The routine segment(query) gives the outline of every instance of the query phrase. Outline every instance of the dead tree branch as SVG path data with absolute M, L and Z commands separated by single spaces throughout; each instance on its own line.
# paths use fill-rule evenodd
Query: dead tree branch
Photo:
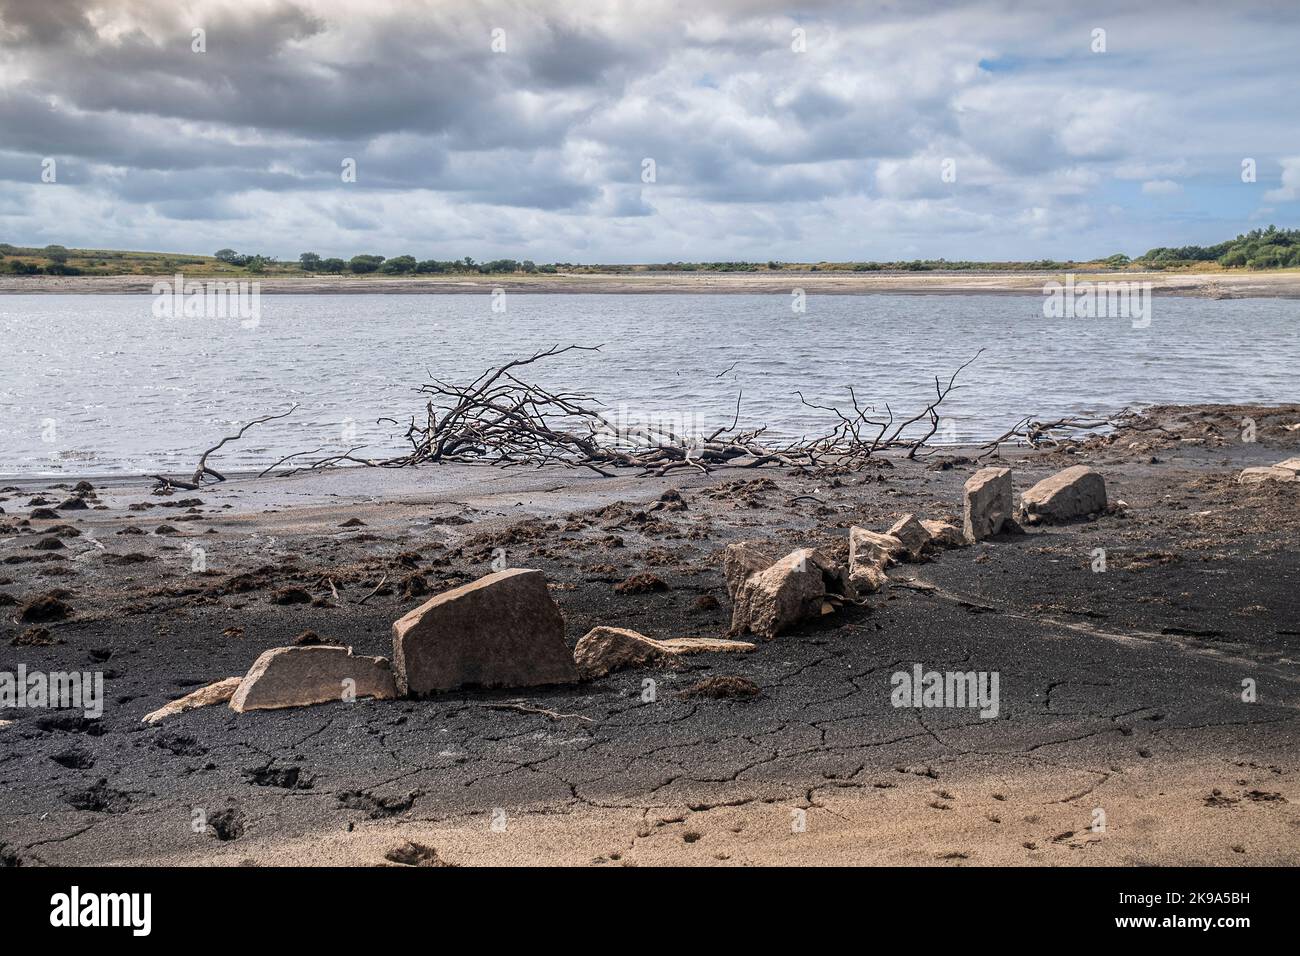
M 706 474 L 721 466 L 753 468 L 774 464 L 807 471 L 829 465 L 855 467 L 882 449 L 906 449 L 910 458 L 938 431 L 941 405 L 957 387 L 957 378 L 980 354 L 958 367 L 946 380 L 934 378 L 935 397 L 917 414 L 899 419 L 887 403 L 881 415 L 862 403 L 854 387 L 847 388 L 851 409 L 813 403 L 796 393 L 805 406 L 831 413 L 835 422 L 827 433 L 813 439 L 781 440 L 767 436 L 767 427 L 739 428 L 743 392 L 738 394 L 732 422 L 708 434 L 681 434 L 667 423 L 624 421 L 611 417 L 605 404 L 587 393 L 550 389 L 523 379 L 523 368 L 570 351 L 598 351 L 602 346 L 559 345 L 487 370 L 468 384 L 456 384 L 433 377 L 416 390 L 424 397 L 423 415 L 411 418 L 403 437 L 410 451 L 392 458 L 356 458 L 354 449 L 301 465 L 280 474 L 335 466 L 344 462 L 390 468 L 440 462 L 489 463 L 505 467 L 557 465 L 587 469 L 609 478 L 622 469 L 639 469 L 645 475 L 661 476 L 685 467 Z M 285 456 L 276 466 L 314 451 Z

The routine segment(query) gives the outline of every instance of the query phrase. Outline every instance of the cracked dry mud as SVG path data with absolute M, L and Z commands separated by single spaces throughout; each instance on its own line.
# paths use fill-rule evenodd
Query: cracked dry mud
M 141 716 L 200 685 L 244 672 L 260 652 L 310 631 L 369 655 L 391 653 L 390 623 L 430 594 L 486 573 L 498 547 L 511 565 L 545 569 L 573 642 L 597 623 L 632 628 L 657 638 L 724 635 L 729 615 L 719 551 L 740 538 L 844 549 L 850 523 L 883 530 L 900 514 L 959 516 L 962 483 L 979 464 L 892 461 L 839 477 L 736 470 L 658 480 L 447 467 L 405 472 L 339 472 L 268 481 L 236 480 L 193 494 L 154 497 L 140 480 L 95 482 L 102 505 L 20 525 L 37 493 L 57 503 L 68 491 L 28 480 L 0 496 L 0 590 L 16 601 L 0 610 L 0 670 L 103 670 L 106 690 L 103 719 L 33 710 L 7 711 L 0 735 L 0 861 L 7 864 L 308 863 L 451 866 L 484 863 L 1294 864 L 1300 861 L 1298 682 L 1300 485 L 1236 485 L 1237 470 L 1295 455 L 1300 409 L 1159 409 L 1145 428 L 1091 443 L 1081 454 L 1004 452 L 1018 489 L 1080 460 L 1100 469 L 1127 511 L 1087 523 L 1031 530 L 893 569 L 889 590 L 738 655 L 704 655 L 547 691 L 459 692 L 424 700 L 371 701 L 241 715 L 217 705 L 143 726 Z M 996 720 L 965 710 L 894 709 L 890 675 L 919 661 L 926 669 L 999 671 L 1001 698 Z M 19 623 L 19 608 L 50 591 L 72 609 L 67 619 Z M 759 695 L 681 696 L 707 677 L 745 677 Z M 614 587 L 641 572 L 661 578 L 668 590 Z M 687 509 L 650 508 L 668 487 L 680 489 Z M 1255 416 L 1259 441 L 1241 444 L 1236 421 Z M 31 547 L 60 526 L 63 549 Z M 193 547 L 204 549 L 208 571 L 191 572 Z M 1092 572 L 1095 548 L 1106 549 L 1108 571 Z M 1241 700 L 1245 678 L 1257 682 L 1258 701 Z M 655 700 L 642 700 L 645 679 L 656 681 Z

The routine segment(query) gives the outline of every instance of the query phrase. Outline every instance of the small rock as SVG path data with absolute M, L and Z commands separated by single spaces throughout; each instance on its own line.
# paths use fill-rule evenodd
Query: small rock
M 726 675 L 709 677 L 680 692 L 678 696 L 685 698 L 698 697 L 717 699 L 751 699 L 760 695 L 760 689 L 756 683 L 744 677 Z
M 425 576 L 418 572 L 412 572 L 404 577 L 399 581 L 400 595 L 408 599 L 423 596 L 429 594 L 431 589 Z
M 142 723 L 153 724 L 167 718 L 189 710 L 229 702 L 244 678 L 235 676 L 225 679 L 206 686 L 178 699 L 169 702 L 162 707 L 145 715 L 142 719 Z
M 393 661 L 397 686 L 402 694 L 422 694 L 468 686 L 495 687 L 522 687 L 576 682 L 578 676 L 572 657 L 564 641 L 564 620 L 548 590 L 544 574 L 536 569 L 508 569 L 440 594 L 393 623 Z
M 689 608 L 689 613 L 694 614 L 703 614 L 712 612 L 718 610 L 721 606 L 717 598 L 710 594 L 702 594 L 695 599 L 691 604 Z
M 1057 522 L 1104 512 L 1107 506 L 1105 482 L 1101 474 L 1086 466 L 1072 466 L 1039 482 L 1023 493 L 1021 500 L 1021 512 L 1028 523 Z
M 579 640 L 574 652 L 575 663 L 581 678 L 590 679 L 604 676 L 612 671 L 695 653 L 726 652 L 748 652 L 754 650 L 755 645 L 749 642 L 706 638 L 683 638 L 661 641 L 649 638 L 635 631 L 621 628 L 600 626 L 591 630 Z
M 349 691 L 357 698 L 391 699 L 397 696 L 393 673 L 387 658 L 354 656 L 349 648 L 330 646 L 279 647 L 265 652 L 256 660 L 231 697 L 229 707 L 237 712 L 261 709 L 275 709 L 341 701 Z
M 456 865 L 441 858 L 435 848 L 411 841 L 407 842 L 386 852 L 385 859 L 393 863 L 414 867 L 455 867 Z
M 913 514 L 908 513 L 902 517 L 888 530 L 887 534 L 897 539 L 904 545 L 908 559 L 914 561 L 918 560 L 930 539 L 930 534 Z
M 294 638 L 292 644 L 295 646 L 342 646 L 338 641 L 328 640 L 321 637 L 317 632 L 310 630 L 305 630 Z
M 287 587 L 276 590 L 272 593 L 269 599 L 271 603 L 279 605 L 304 604 L 312 602 L 312 595 L 308 591 L 300 587 Z
M 1238 479 L 1239 483 L 1246 484 L 1260 483 L 1266 481 L 1278 481 L 1287 482 L 1300 481 L 1300 457 L 1294 457 L 1271 466 L 1253 467 L 1244 469 L 1240 474 Z
M 967 543 L 960 528 L 949 522 L 938 520 L 922 520 L 921 524 L 930 536 L 928 547 L 932 549 L 949 549 L 962 547 Z
M 900 555 L 906 553 L 907 548 L 901 540 L 891 534 L 882 534 L 852 525 L 849 537 L 849 580 L 857 593 L 874 593 L 887 583 L 886 568 Z
M 338 527 L 343 528 L 364 527 L 366 523 L 357 517 L 353 517 L 341 523 Z
M 86 510 L 88 507 L 84 499 L 78 496 L 73 496 L 66 499 L 55 507 L 59 510 L 63 511 L 72 510 Z
M 998 534 L 1007 520 L 1011 517 L 1013 493 L 1011 470 L 1007 468 L 987 467 L 978 471 L 967 480 L 964 487 L 964 513 L 963 534 L 968 542 L 974 542 Z

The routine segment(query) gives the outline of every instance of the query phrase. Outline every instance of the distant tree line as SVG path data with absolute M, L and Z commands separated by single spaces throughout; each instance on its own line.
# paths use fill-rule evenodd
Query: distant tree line
M 1228 241 L 1211 246 L 1187 246 L 1175 248 L 1160 247 L 1152 249 L 1135 262 L 1158 269 L 1173 265 L 1213 261 L 1226 268 L 1244 267 L 1258 269 L 1300 267 L 1300 229 L 1287 230 L 1271 225 L 1264 229 L 1256 229 Z
M 51 245 L 41 248 L 22 248 L 0 242 L 0 271 L 21 275 L 82 275 L 82 270 L 68 264 L 69 250 L 61 245 Z M 12 256 L 41 257 L 48 260 L 42 265 L 11 257 Z
M 459 260 L 417 260 L 413 255 L 403 255 L 389 258 L 379 255 L 357 255 L 346 261 L 340 258 L 323 258 L 313 251 L 300 254 L 299 263 L 304 272 L 335 274 L 349 273 L 358 274 L 380 273 L 390 275 L 464 273 L 486 274 L 556 272 L 556 266 L 538 266 L 530 260 L 501 259 L 480 263 L 469 257 Z
M 1113 269 L 1167 269 L 1212 262 L 1224 268 L 1270 269 L 1300 266 L 1300 229 L 1280 229 L 1272 225 L 1212 246 L 1157 247 L 1134 259 L 1120 253 L 1099 260 L 1077 261 L 1052 260 L 988 262 L 936 259 L 881 262 L 857 261 L 805 263 L 731 261 L 650 263 L 635 265 L 588 264 L 564 262 L 539 265 L 530 260 L 498 259 L 479 263 L 469 256 L 455 260 L 420 260 L 409 254 L 390 258 L 366 253 L 344 259 L 303 252 L 296 266 L 306 273 L 333 274 L 429 275 L 433 274 L 592 273 L 630 274 L 641 272 L 802 272 L 1057 271 L 1098 264 Z M 119 274 L 123 271 L 160 270 L 205 265 L 208 260 L 170 254 L 141 253 L 99 250 L 70 250 L 59 244 L 28 248 L 0 242 L 0 273 L 27 275 Z M 261 254 L 244 254 L 227 247 L 215 252 L 215 260 L 257 275 L 273 268 L 282 275 L 295 266 Z

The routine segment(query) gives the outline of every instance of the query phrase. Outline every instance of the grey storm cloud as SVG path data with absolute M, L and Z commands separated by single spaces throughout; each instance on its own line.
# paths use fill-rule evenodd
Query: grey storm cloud
M 1280 179 L 1300 158 L 1295 56 L 1300 10 L 1283 3 L 1147 5 L 1103 1 L 1087 11 L 1032 9 L 1009 0 L 865 4 L 820 0 L 792 8 L 775 0 L 646 0 L 425 2 L 382 0 L 0 0 L 0 231 L 6 241 L 208 250 L 228 243 L 230 223 L 254 224 L 264 252 L 289 256 L 305 241 L 328 254 L 516 255 L 545 260 L 767 259 L 1058 256 L 1109 253 L 1120 233 L 1150 245 L 1213 241 L 1254 225 L 1267 190 L 1280 219 L 1297 211 Z M 1244 155 L 1258 159 L 1261 189 L 1253 195 L 1234 176 Z M 46 158 L 59 162 L 58 183 L 40 182 Z M 341 181 L 345 159 L 356 160 L 357 182 Z M 1106 30 L 1106 52 L 1090 49 L 1098 27 Z M 655 160 L 654 181 L 641 181 L 645 159 Z M 940 178 L 944 162 L 956 169 L 956 181 Z M 207 50 L 191 49 L 200 28 Z

